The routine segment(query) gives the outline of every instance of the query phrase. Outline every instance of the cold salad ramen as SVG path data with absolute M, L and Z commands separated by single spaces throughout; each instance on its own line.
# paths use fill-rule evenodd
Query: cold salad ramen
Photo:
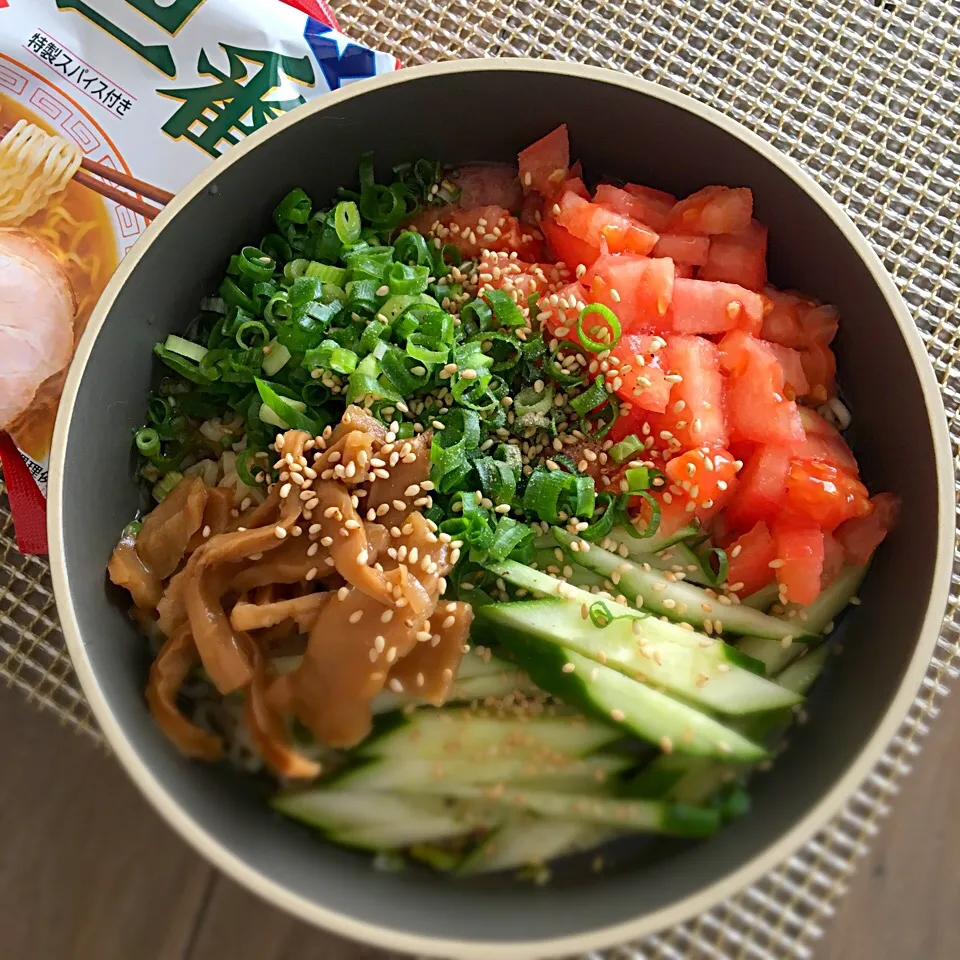
M 163 370 L 134 443 L 153 507 L 125 529 L 109 563 L 109 578 L 132 597 L 132 614 L 155 649 L 145 696 L 158 725 L 182 754 L 271 777 L 273 808 L 394 867 L 413 859 L 458 876 L 509 870 L 543 881 L 556 859 L 634 833 L 706 838 L 747 808 L 749 774 L 769 761 L 831 651 L 828 637 L 897 514 L 897 496 L 867 491 L 843 434 L 851 419 L 835 383 L 836 308 L 767 284 L 767 229 L 755 219 L 750 188 L 711 185 L 683 198 L 634 183 L 588 185 L 562 126 L 520 152 L 517 165 L 406 163 L 377 180 L 371 156 L 360 158 L 358 179 L 329 201 L 293 188 L 275 207 L 271 232 L 231 256 L 222 281 L 186 328 L 155 346 Z

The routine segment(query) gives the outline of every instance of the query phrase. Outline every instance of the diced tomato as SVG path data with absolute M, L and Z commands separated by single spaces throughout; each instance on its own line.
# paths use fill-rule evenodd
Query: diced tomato
M 749 226 L 742 232 L 716 235 L 711 238 L 708 256 L 698 275 L 698 279 L 731 282 L 757 292 L 762 290 L 766 283 L 767 228 L 753 219 Z
M 652 349 L 654 336 L 640 334 L 624 334 L 611 353 L 611 359 L 616 358 L 619 364 L 615 369 L 622 383 L 617 389 L 618 396 L 636 408 L 659 413 L 664 413 L 670 397 L 671 383 L 665 379 L 665 373 L 660 364 L 660 356 Z
M 813 341 L 800 351 L 800 358 L 809 387 L 808 394 L 812 400 L 821 404 L 836 393 L 836 358 L 830 347 L 821 341 Z
M 523 195 L 516 169 L 506 164 L 491 164 L 470 164 L 458 168 L 455 183 L 461 192 L 456 204 L 462 209 L 469 209 L 486 206 L 498 206 L 511 211 L 519 211 L 523 202 Z
M 732 438 L 764 444 L 787 445 L 803 441 L 804 433 L 796 403 L 784 397 L 784 373 L 776 357 L 765 343 L 740 331 L 732 331 L 723 338 L 720 345 L 721 366 L 729 374 L 727 396 L 727 412 Z
M 562 182 L 555 196 L 561 196 L 567 192 L 572 192 L 586 200 L 590 200 L 590 194 L 583 180 L 578 176 L 571 176 Z
M 707 263 L 711 240 L 707 237 L 679 234 L 661 234 L 652 254 L 655 257 L 669 257 L 679 263 L 690 265 L 701 265 Z
M 664 195 L 670 199 L 667 203 L 635 194 L 608 184 L 600 184 L 596 189 L 594 197 L 595 202 L 617 213 L 631 218 L 656 230 L 665 223 L 666 215 L 672 207 L 673 199 L 670 195 Z
M 591 301 L 605 304 L 616 314 L 625 332 L 664 329 L 664 316 L 667 312 L 672 298 L 674 278 L 674 264 L 668 258 L 650 258 L 626 254 L 617 255 L 605 254 L 598 258 L 581 280 L 588 289 Z
M 773 532 L 779 564 L 776 571 L 782 594 L 789 601 L 802 604 L 812 603 L 820 593 L 822 572 L 824 565 L 824 535 L 820 528 L 813 524 L 801 524 L 783 520 L 774 523 Z
M 520 259 L 533 262 L 542 259 L 542 246 L 539 231 L 521 222 L 504 208 L 497 206 L 485 206 L 464 210 L 448 206 L 424 211 L 411 223 L 423 234 L 437 237 L 443 241 L 453 243 L 465 258 L 476 258 L 485 249 L 508 253 L 516 252 Z
M 775 355 L 783 370 L 785 385 L 791 395 L 790 399 L 805 396 L 809 391 L 809 384 L 803 367 L 802 356 L 797 350 L 767 341 L 767 346 Z
M 584 199 L 573 192 L 567 192 L 559 200 L 560 211 L 556 216 L 557 222 L 575 236 L 594 247 L 601 248 L 605 245 L 610 253 L 628 252 L 644 255 L 650 253 L 656 244 L 659 235 L 643 224 Z
M 808 309 L 810 303 L 791 293 L 780 291 L 768 285 L 763 291 L 770 304 L 759 335 L 766 341 L 797 349 L 804 347 L 807 342 L 800 319 L 802 310 Z
M 757 521 L 769 521 L 776 515 L 785 495 L 786 481 L 791 459 L 790 448 L 771 446 L 760 446 L 745 460 L 743 469 L 739 473 L 739 487 L 737 496 L 727 509 L 727 516 L 732 528 L 740 530 L 750 529 Z
M 818 460 L 803 460 L 793 459 L 787 475 L 784 511 L 792 516 L 817 523 L 824 531 L 832 531 L 846 520 L 856 517 L 865 517 L 872 511 L 868 491 L 856 478 L 832 465 Z
M 541 321 L 551 333 L 561 339 L 567 339 L 579 344 L 576 329 L 577 320 L 583 307 L 589 300 L 587 292 L 579 281 L 574 281 L 557 291 L 557 304 L 552 304 L 552 297 L 542 299 L 538 305 L 541 313 L 550 314 Z
M 524 190 L 535 190 L 545 196 L 552 194 L 567 176 L 570 165 L 569 137 L 566 124 L 563 124 L 519 153 L 519 180 Z
M 676 203 L 676 197 L 669 193 L 652 188 L 627 182 L 623 191 L 642 203 L 642 208 L 635 208 L 638 213 L 632 215 L 656 230 L 665 227 L 670 213 Z
M 804 368 L 812 392 L 819 385 L 823 387 L 825 395 L 814 397 L 821 402 L 834 393 L 835 359 L 829 347 L 837 332 L 839 320 L 836 308 L 830 305 L 820 305 L 795 293 L 782 291 L 769 286 L 763 290 L 771 305 L 764 319 L 761 335 L 765 340 L 800 350 L 803 356 Z
M 531 192 L 524 195 L 523 201 L 519 215 L 521 223 L 528 224 L 540 228 L 543 217 L 544 200 L 537 192 Z
M 675 278 L 694 279 L 695 268 L 693 265 L 680 263 L 675 263 Z
M 833 534 L 824 532 L 824 563 L 821 575 L 821 589 L 825 588 L 831 584 L 839 574 L 846 561 L 846 556 L 843 547 Z
M 714 334 L 736 329 L 741 329 L 754 334 L 759 331 L 763 316 L 763 301 L 760 295 L 733 284 L 685 279 L 675 280 L 670 315 L 671 326 L 678 333 Z
M 770 564 L 777 556 L 775 542 L 766 523 L 759 521 L 751 529 L 737 538 L 727 549 L 728 563 L 728 573 L 727 580 L 731 590 L 744 598 L 766 586 L 775 579 L 775 573 Z
M 809 459 L 821 459 L 845 470 L 856 477 L 860 471 L 855 457 L 839 431 L 814 410 L 801 406 L 799 410 L 806 437 L 802 445 L 793 450 L 797 457 Z
M 896 522 L 900 507 L 900 498 L 892 493 L 881 493 L 873 497 L 871 501 L 873 511 L 865 517 L 848 520 L 836 530 L 835 535 L 842 546 L 850 562 L 860 565 L 867 563 L 876 549 Z
M 730 452 L 722 448 L 696 447 L 670 459 L 663 469 L 672 483 L 669 491 L 674 492 L 674 486 L 678 487 L 699 506 L 709 509 L 719 502 L 726 502 L 729 498 L 732 484 L 737 474 L 735 459 Z
M 674 450 L 684 450 L 701 446 L 727 448 L 728 433 L 724 415 L 723 385 L 718 347 L 710 341 L 697 336 L 668 336 L 659 361 L 669 373 L 681 379 L 673 385 L 667 412 L 651 418 L 654 434 L 660 440 L 663 432 L 671 434 L 674 440 L 667 439 L 667 445 Z
M 631 435 L 635 435 L 642 439 L 642 430 L 643 424 L 646 420 L 646 412 L 636 407 L 627 413 L 622 411 L 606 436 L 615 444 Z
M 556 261 L 561 261 L 572 267 L 582 264 L 588 267 L 592 265 L 600 254 L 599 246 L 595 247 L 575 237 L 567 230 L 550 219 L 545 219 L 539 224 Z
M 677 203 L 670 213 L 667 224 L 668 232 L 691 233 L 702 235 L 729 234 L 747 230 L 751 224 L 753 205 L 752 191 L 748 188 L 731 188 L 723 186 L 707 186 Z

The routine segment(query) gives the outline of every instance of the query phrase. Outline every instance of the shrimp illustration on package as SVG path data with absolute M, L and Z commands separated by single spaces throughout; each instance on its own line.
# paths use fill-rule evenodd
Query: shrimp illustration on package
M 398 68 L 396 59 L 351 42 L 341 33 L 326 0 L 0 0 L 0 456 L 20 548 L 25 553 L 46 553 L 45 497 L 49 448 L 62 387 L 78 341 L 100 295 L 121 258 L 133 247 L 161 206 L 209 162 L 272 119 L 345 84 Z

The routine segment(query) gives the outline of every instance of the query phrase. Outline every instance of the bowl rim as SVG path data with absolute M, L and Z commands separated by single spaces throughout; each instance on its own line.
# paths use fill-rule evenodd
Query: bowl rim
M 457 60 L 402 69 L 328 93 L 274 120 L 208 165 L 168 204 L 116 270 L 99 299 L 76 350 L 65 384 L 51 446 L 48 503 L 49 556 L 55 597 L 69 654 L 98 724 L 128 774 L 161 817 L 200 854 L 237 882 L 277 907 L 315 926 L 385 949 L 459 960 L 485 960 L 493 954 L 506 960 L 573 955 L 630 942 L 686 921 L 741 891 L 781 864 L 841 810 L 880 758 L 906 715 L 931 659 L 943 619 L 953 561 L 955 494 L 950 437 L 938 384 L 919 333 L 900 294 L 875 252 L 841 207 L 791 159 L 733 119 L 692 98 L 663 86 L 610 69 L 548 60 L 502 58 Z M 64 460 L 77 392 L 96 338 L 123 284 L 159 235 L 194 197 L 206 189 L 223 171 L 272 136 L 356 96 L 421 78 L 500 70 L 565 75 L 622 87 L 688 111 L 734 136 L 788 176 L 832 219 L 869 271 L 894 316 L 920 382 L 933 437 L 938 494 L 938 531 L 932 586 L 916 646 L 894 696 L 866 744 L 832 787 L 802 819 L 776 841 L 732 872 L 686 898 L 636 918 L 558 938 L 536 941 L 468 941 L 410 933 L 352 918 L 295 893 L 216 840 L 188 815 L 131 747 L 88 659 L 73 605 L 63 546 Z

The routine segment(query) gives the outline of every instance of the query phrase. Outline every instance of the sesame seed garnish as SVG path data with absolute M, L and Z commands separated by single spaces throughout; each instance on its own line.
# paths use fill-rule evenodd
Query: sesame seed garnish
M 619 709 L 615 708 L 610 711 L 610 715 L 613 720 L 617 722 L 621 722 L 625 719 L 625 715 L 623 711 Z
M 282 525 L 277 525 L 274 529 L 275 536 L 279 539 L 284 539 L 287 535 L 287 531 Z

